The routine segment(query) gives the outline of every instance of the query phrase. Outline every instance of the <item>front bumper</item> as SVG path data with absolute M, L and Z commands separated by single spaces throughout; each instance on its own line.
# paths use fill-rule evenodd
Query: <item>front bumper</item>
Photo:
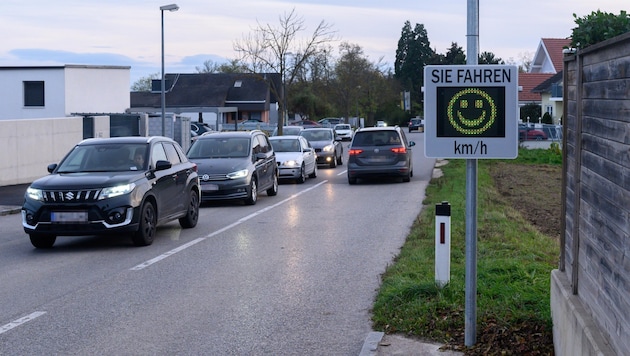
M 237 179 L 233 180 L 213 181 L 202 181 L 200 185 L 201 191 L 201 200 L 204 201 L 227 200 L 234 199 L 246 199 L 249 195 L 249 179 Z
M 27 199 L 21 210 L 23 230 L 28 234 L 38 233 L 43 234 L 73 236 L 107 234 L 117 232 L 130 232 L 137 231 L 139 218 L 139 208 L 130 206 L 128 199 L 124 197 L 109 199 L 89 204 L 53 204 Z

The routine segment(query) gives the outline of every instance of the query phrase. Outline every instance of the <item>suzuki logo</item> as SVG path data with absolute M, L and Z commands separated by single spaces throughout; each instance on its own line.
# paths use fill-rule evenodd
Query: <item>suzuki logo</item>
M 74 195 L 72 192 L 67 192 L 65 195 L 65 199 L 68 200 L 73 200 L 75 196 Z

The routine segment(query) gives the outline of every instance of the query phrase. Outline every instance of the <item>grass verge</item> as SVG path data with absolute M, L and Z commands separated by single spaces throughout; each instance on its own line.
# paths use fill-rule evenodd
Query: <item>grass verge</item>
M 465 286 L 465 213 L 466 160 L 453 160 L 441 168 L 444 176 L 432 180 L 426 191 L 425 207 L 415 222 L 405 244 L 394 262 L 382 276 L 382 284 L 375 301 L 373 312 L 374 329 L 391 333 L 401 333 L 446 344 L 448 348 L 461 350 L 468 354 L 553 354 L 550 306 L 550 271 L 557 267 L 559 252 L 558 241 L 542 234 L 529 224 L 495 189 L 493 180 L 489 173 L 489 165 L 498 161 L 478 161 L 477 210 L 477 342 L 473 348 L 464 348 Z M 434 258 L 435 205 L 447 200 L 451 205 L 451 280 L 442 290 L 435 285 Z M 519 150 L 519 158 L 509 163 L 514 164 L 561 164 L 560 152 L 552 147 L 548 150 Z

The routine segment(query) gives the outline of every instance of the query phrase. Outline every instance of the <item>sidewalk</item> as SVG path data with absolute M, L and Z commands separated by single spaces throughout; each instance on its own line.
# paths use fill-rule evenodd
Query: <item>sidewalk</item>
M 25 184 L 14 185 L 4 186 L 0 186 L 0 216 L 2 215 L 15 214 L 20 213 L 21 207 L 23 203 L 24 197 L 25 192 L 30 183 Z

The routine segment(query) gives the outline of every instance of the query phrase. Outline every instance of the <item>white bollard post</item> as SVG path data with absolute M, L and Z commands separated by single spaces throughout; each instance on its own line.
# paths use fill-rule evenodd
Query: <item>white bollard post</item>
M 442 288 L 450 282 L 450 266 L 451 232 L 450 233 L 451 205 L 445 201 L 440 204 L 436 204 L 435 231 L 435 281 L 439 288 Z

